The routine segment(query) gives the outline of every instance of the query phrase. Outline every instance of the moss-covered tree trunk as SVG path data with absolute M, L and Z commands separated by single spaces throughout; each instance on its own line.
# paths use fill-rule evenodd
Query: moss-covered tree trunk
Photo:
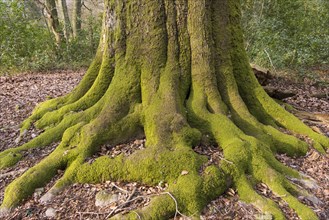
M 61 139 L 59 146 L 45 159 L 18 178 L 6 188 L 4 200 L 1 207 L 3 212 L 19 204 L 21 200 L 32 194 L 36 188 L 46 185 L 60 168 L 66 172 L 42 199 L 49 200 L 67 185 L 77 182 L 100 182 L 105 180 L 138 181 L 145 184 L 156 185 L 160 182 L 166 182 L 170 193 L 176 198 L 179 210 L 186 215 L 197 218 L 206 204 L 221 194 L 232 183 L 237 189 L 241 199 L 254 205 L 264 212 L 269 212 L 277 219 L 284 219 L 283 214 L 274 202 L 257 194 L 252 186 L 257 182 L 264 182 L 278 195 L 292 207 L 302 219 L 316 219 L 316 215 L 296 198 L 299 194 L 308 195 L 288 181 L 287 177 L 304 180 L 299 173 L 283 165 L 274 157 L 275 153 L 285 153 L 289 155 L 301 155 L 306 153 L 308 145 L 295 137 L 285 134 L 283 130 L 307 136 L 313 141 L 313 146 L 322 153 L 329 145 L 329 139 L 314 132 L 270 98 L 258 83 L 251 70 L 243 45 L 243 36 L 240 24 L 240 9 L 239 0 L 107 0 L 100 43 L 94 60 L 82 81 L 69 95 L 41 103 L 22 125 L 22 133 L 32 125 L 45 130 L 42 134 L 26 144 L 0 153 L 0 168 L 12 166 L 22 157 L 20 152 L 32 148 L 42 147 Z M 146 148 L 126 157 L 122 155 L 114 158 L 103 156 L 91 163 L 86 163 L 86 159 L 98 151 L 103 143 L 118 144 L 140 136 L 146 135 Z M 165 219 L 175 214 L 175 201 L 167 194 L 162 194 L 152 200 L 149 206 L 125 216 L 133 218 L 142 217 L 146 219 Z M 194 147 L 202 141 L 210 141 L 222 150 L 225 158 L 218 164 L 207 165 L 208 159 L 194 151 Z

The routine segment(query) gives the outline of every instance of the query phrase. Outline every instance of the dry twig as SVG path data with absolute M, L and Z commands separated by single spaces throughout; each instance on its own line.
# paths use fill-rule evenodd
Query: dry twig
M 186 218 L 189 219 L 189 217 L 181 213 L 178 209 L 178 205 L 177 201 L 173 195 L 169 192 L 164 192 L 160 194 L 167 194 L 174 200 L 175 204 L 175 210 L 176 208 L 174 219 L 176 219 L 177 215 L 177 214 L 181 215 L 181 216 Z

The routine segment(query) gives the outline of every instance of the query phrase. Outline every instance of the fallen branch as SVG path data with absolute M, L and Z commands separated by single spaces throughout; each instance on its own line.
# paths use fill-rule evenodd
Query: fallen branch
M 251 67 L 255 75 L 259 82 L 262 86 L 266 86 L 271 80 L 273 77 L 273 76 L 269 70 L 259 66 L 255 64 L 250 64 Z
M 294 114 L 299 118 L 303 120 L 306 120 L 311 122 L 314 123 L 324 124 L 329 125 L 329 114 L 315 113 L 311 113 L 303 111 L 295 111 Z
M 267 86 L 265 86 L 263 87 L 266 92 L 270 97 L 280 100 L 290 97 L 294 96 L 298 93 L 293 92 L 289 90 L 283 90 L 273 87 Z
M 329 93 L 325 92 L 327 93 L 321 93 L 311 94 L 311 97 L 320 98 L 324 98 L 329 100 Z
M 131 200 L 132 196 L 135 194 L 137 188 L 135 187 L 132 192 L 128 197 L 126 201 L 126 202 L 130 200 Z

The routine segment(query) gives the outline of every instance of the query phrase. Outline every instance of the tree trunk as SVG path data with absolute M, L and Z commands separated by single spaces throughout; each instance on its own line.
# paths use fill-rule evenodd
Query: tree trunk
M 72 23 L 73 33 L 73 37 L 76 38 L 79 36 L 81 29 L 81 17 L 82 1 L 80 0 L 74 0 L 73 7 Z
M 59 22 L 57 9 L 55 0 L 46 0 L 45 3 L 45 10 L 47 15 L 46 17 L 48 26 L 54 35 L 55 39 L 56 45 L 60 45 L 62 40 L 63 34 L 60 28 Z
M 309 128 L 270 98 L 259 84 L 250 67 L 243 45 L 243 36 L 240 24 L 240 0 L 153 0 L 121 1 L 107 0 L 104 15 L 100 44 L 94 60 L 82 81 L 70 94 L 40 104 L 22 125 L 22 133 L 34 123 L 35 127 L 46 130 L 33 140 L 17 148 L 6 150 L 0 154 L 2 168 L 15 164 L 22 156 L 21 151 L 47 145 L 54 141 L 62 140 L 59 146 L 45 159 L 29 170 L 7 187 L 2 207 L 3 212 L 17 205 L 37 188 L 44 185 L 61 169 L 65 170 L 64 175 L 41 200 L 46 201 L 58 193 L 66 186 L 73 183 L 100 182 L 106 180 L 119 181 L 134 181 L 157 186 L 161 181 L 168 184 L 167 190 L 175 199 L 177 203 L 167 194 L 162 194 L 154 198 L 148 207 L 116 218 L 167 219 L 174 216 L 177 208 L 186 215 L 192 215 L 197 218 L 206 204 L 224 192 L 233 182 L 241 199 L 254 205 L 263 211 L 270 213 L 277 219 L 283 219 L 284 215 L 274 202 L 257 194 L 253 187 L 254 182 L 264 182 L 276 195 L 286 195 L 282 198 L 303 219 L 318 219 L 313 211 L 294 197 L 299 195 L 308 196 L 306 192 L 299 189 L 286 178 L 291 177 L 303 181 L 305 177 L 276 160 L 275 153 L 285 153 L 291 156 L 306 154 L 309 145 L 297 138 L 280 132 L 284 129 L 308 136 L 317 150 L 322 152 L 329 147 L 329 140 Z M 114 158 L 103 156 L 89 164 L 85 160 L 99 150 L 102 144 L 107 143 L 113 145 L 131 140 L 141 135 L 146 135 L 146 148 L 135 152 L 129 156 L 120 155 Z M 195 146 L 205 147 L 204 142 L 210 142 L 222 150 L 224 159 L 214 164 L 206 157 L 194 151 Z
M 67 3 L 66 0 L 58 0 L 59 10 L 60 8 L 61 15 L 63 18 L 63 30 L 66 41 L 68 41 L 72 38 L 73 34 L 70 20 L 67 7 Z

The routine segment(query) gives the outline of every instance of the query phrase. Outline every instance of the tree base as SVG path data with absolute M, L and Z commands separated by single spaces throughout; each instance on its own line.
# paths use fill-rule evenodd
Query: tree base
M 269 213 L 276 219 L 284 219 L 284 215 L 272 200 L 264 198 L 255 191 L 254 185 L 259 182 L 266 184 L 274 193 L 280 196 L 303 219 L 318 219 L 313 211 L 298 201 L 298 195 L 308 196 L 307 192 L 301 190 L 289 181 L 288 177 L 302 180 L 303 178 L 297 171 L 285 166 L 273 156 L 277 153 L 284 153 L 290 156 L 304 155 L 309 146 L 298 138 L 282 133 L 280 128 L 311 138 L 314 148 L 323 153 L 329 146 L 329 139 L 315 132 L 271 99 L 258 83 L 251 69 L 243 47 L 243 35 L 239 25 L 239 1 L 175 1 L 164 0 L 164 6 L 157 1 L 144 1 L 146 7 L 132 1 L 124 1 L 119 4 L 107 1 L 101 43 L 95 59 L 82 81 L 71 94 L 41 103 L 22 125 L 22 133 L 33 124 L 44 132 L 26 144 L 0 153 L 0 169 L 13 165 L 20 159 L 20 152 L 48 145 L 52 142 L 62 140 L 57 148 L 48 156 L 10 184 L 6 189 L 1 209 L 6 210 L 16 206 L 33 193 L 35 189 L 43 186 L 55 176 L 58 170 L 63 170 L 64 174 L 47 193 L 45 200 L 60 192 L 67 186 L 74 183 L 93 183 L 107 181 L 134 181 L 150 185 L 169 184 L 166 193 L 155 197 L 147 207 L 119 217 L 130 219 L 167 219 L 179 211 L 184 215 L 199 218 L 202 209 L 213 199 L 223 193 L 232 182 L 242 200 L 252 204 L 264 212 Z M 120 155 L 113 158 L 103 155 L 90 164 L 87 159 L 100 150 L 100 146 L 105 143 L 114 145 L 132 140 L 142 135 L 146 137 L 146 147 L 128 156 Z M 223 152 L 223 160 L 211 165 L 208 158 L 197 153 L 193 149 L 203 141 L 217 145 Z

